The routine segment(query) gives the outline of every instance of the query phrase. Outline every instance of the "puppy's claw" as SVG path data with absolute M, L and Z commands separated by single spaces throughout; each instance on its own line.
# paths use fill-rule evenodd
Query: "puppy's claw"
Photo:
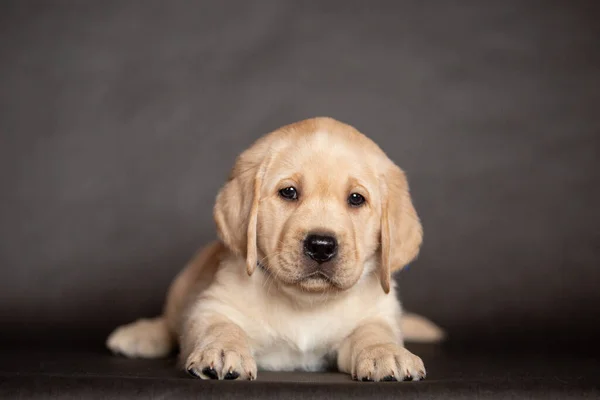
M 190 365 L 187 369 L 188 374 L 189 374 L 194 377 L 198 378 L 202 378 L 201 377 L 197 370 L 195 369 L 193 365 Z
M 219 379 L 216 370 L 212 367 L 207 367 L 202 370 L 202 374 L 209 378 L 210 379 L 215 380 Z
M 225 380 L 234 380 L 238 378 L 239 378 L 240 374 L 236 371 L 232 371 L 230 370 L 224 377 Z

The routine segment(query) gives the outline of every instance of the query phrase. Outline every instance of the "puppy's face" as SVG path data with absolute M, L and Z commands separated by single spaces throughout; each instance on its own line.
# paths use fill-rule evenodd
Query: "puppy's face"
M 383 290 L 389 292 L 391 271 L 401 268 L 417 256 L 422 236 L 421 226 L 411 202 L 405 177 L 401 170 L 392 163 L 376 144 L 350 126 L 328 118 L 315 118 L 284 127 L 262 138 L 238 158 L 229 181 L 219 193 L 215 207 L 215 217 L 221 238 L 232 251 L 246 257 L 248 274 L 252 274 L 257 265 L 283 284 L 311 292 L 349 289 L 363 276 L 378 265 Z
M 354 285 L 363 273 L 365 262 L 374 256 L 379 245 L 381 202 L 377 175 L 370 163 L 369 155 L 360 147 L 358 141 L 349 141 L 333 133 L 323 130 L 306 134 L 283 144 L 274 155 L 262 181 L 261 197 L 258 208 L 257 245 L 260 264 L 277 279 L 289 285 L 296 285 L 305 291 L 344 290 Z

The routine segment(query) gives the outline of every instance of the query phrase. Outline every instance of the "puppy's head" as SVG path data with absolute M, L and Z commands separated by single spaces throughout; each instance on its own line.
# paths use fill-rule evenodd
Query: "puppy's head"
M 352 127 L 329 118 L 314 118 L 283 127 L 263 137 L 239 156 L 228 181 L 218 194 L 214 213 L 220 237 L 231 251 L 245 257 L 248 274 L 252 274 L 258 264 L 280 282 L 310 292 L 347 289 L 354 285 L 370 266 L 378 266 L 382 288 L 387 293 L 390 289 L 391 272 L 406 265 L 417 256 L 422 240 L 422 228 L 410 198 L 407 181 L 404 174 L 384 153 L 376 144 Z

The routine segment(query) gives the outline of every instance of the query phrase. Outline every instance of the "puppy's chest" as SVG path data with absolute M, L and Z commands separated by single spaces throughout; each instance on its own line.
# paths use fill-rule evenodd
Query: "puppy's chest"
M 252 337 L 255 346 L 255 356 L 260 368 L 268 370 L 304 370 L 313 371 L 325 369 L 334 358 L 336 352 L 341 342 L 348 333 L 349 327 L 333 315 L 318 314 L 314 315 L 290 315 L 274 314 L 263 327 L 261 337 Z

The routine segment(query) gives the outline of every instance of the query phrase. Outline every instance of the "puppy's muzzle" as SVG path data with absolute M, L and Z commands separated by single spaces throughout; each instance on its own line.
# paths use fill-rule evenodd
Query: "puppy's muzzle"
M 320 264 L 324 263 L 333 259 L 337 254 L 338 244 L 336 238 L 332 236 L 326 235 L 309 234 L 305 239 L 303 246 L 305 255 Z

